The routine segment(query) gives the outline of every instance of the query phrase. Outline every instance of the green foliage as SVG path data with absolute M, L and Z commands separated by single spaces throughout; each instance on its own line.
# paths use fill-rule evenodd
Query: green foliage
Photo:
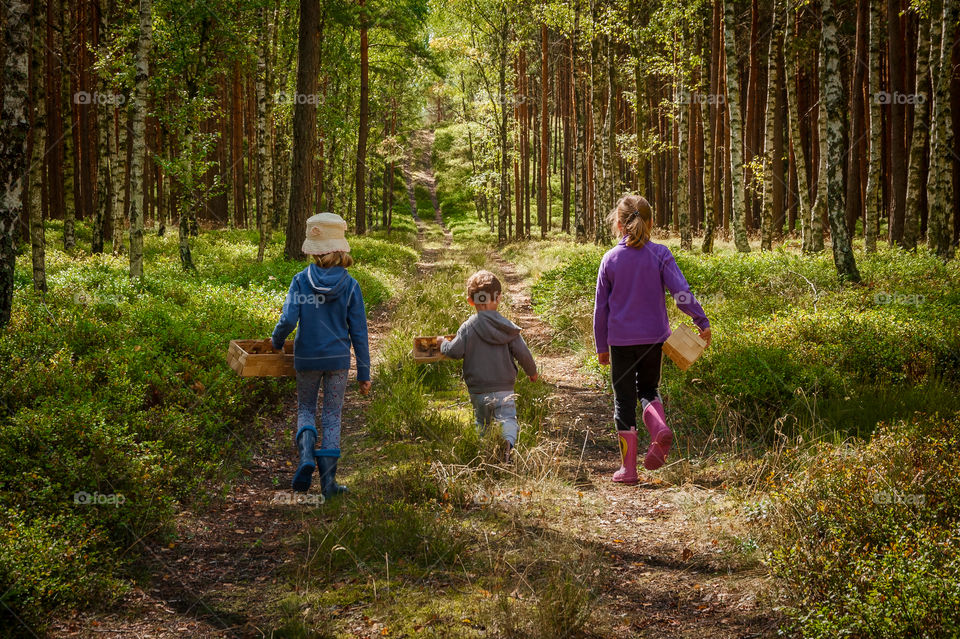
M 753 509 L 753 519 L 766 534 L 770 566 L 786 583 L 789 600 L 787 611 L 793 630 L 803 637 L 869 636 L 874 637 L 955 637 L 960 628 L 960 412 L 950 417 L 921 417 L 880 427 L 868 443 L 853 441 L 837 446 L 823 445 L 804 453 L 797 453 L 793 463 L 796 470 L 771 486 L 770 497 Z
M 928 254 L 910 255 L 894 250 L 860 257 L 864 286 L 844 287 L 837 279 L 828 255 L 804 257 L 781 251 L 745 254 L 722 251 L 707 255 L 675 251 L 677 261 L 712 323 L 714 342 L 693 368 L 683 373 L 669 363 L 664 366 L 663 388 L 673 417 L 688 431 L 710 435 L 718 418 L 726 435 L 745 434 L 748 441 L 770 441 L 778 428 L 817 425 L 821 431 L 834 429 L 844 433 L 868 433 L 878 421 L 903 417 L 934 402 L 945 410 L 960 409 L 956 391 L 960 383 L 960 306 L 956 292 L 960 276 L 957 264 L 945 263 Z M 536 310 L 557 329 L 592 350 L 591 318 L 597 269 L 603 249 L 578 247 L 575 253 L 541 276 L 532 290 Z M 688 320 L 667 295 L 666 301 L 672 325 Z
M 173 535 L 171 521 L 178 504 L 205 499 L 208 485 L 229 480 L 264 430 L 256 415 L 292 391 L 290 379 L 241 379 L 224 362 L 230 339 L 267 337 L 274 326 L 291 277 L 306 265 L 280 260 L 283 236 L 276 236 L 265 261 L 257 264 L 255 231 L 205 231 L 195 245 L 197 272 L 181 270 L 174 237 L 147 236 L 145 282 L 130 282 L 124 259 L 104 255 L 78 258 L 48 248 L 49 294 L 40 299 L 19 279 L 11 323 L 0 335 L 0 517 L 0 592 L 16 586 L 3 600 L 17 615 L 36 620 L 40 610 L 97 599 L 90 595 L 140 550 L 139 540 Z M 369 309 L 385 301 L 413 268 L 417 253 L 379 238 L 350 238 L 358 264 L 350 270 L 360 282 Z M 28 540 L 37 547 L 31 552 L 22 552 Z M 30 271 L 24 257 L 17 271 Z

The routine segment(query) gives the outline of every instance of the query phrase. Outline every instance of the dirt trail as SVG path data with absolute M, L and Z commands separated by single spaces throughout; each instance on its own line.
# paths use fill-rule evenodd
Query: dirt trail
M 579 487 L 594 506 L 580 509 L 563 523 L 580 544 L 602 547 L 616 566 L 605 577 L 598 604 L 621 621 L 617 637 L 760 637 L 774 633 L 769 617 L 759 611 L 754 596 L 761 575 L 724 568 L 702 533 L 703 525 L 691 520 L 689 503 L 714 499 L 711 489 L 671 486 L 646 473 L 638 487 L 614 485 L 608 479 L 619 463 L 611 421 L 612 399 L 594 380 L 583 373 L 577 354 L 554 345 L 554 331 L 535 314 L 528 285 L 515 265 L 491 251 L 491 266 L 503 276 L 509 311 L 536 352 L 543 379 L 554 387 L 554 421 L 571 435 L 572 450 L 583 453 Z M 297 501 L 287 486 L 295 463 L 292 440 L 296 396 L 291 394 L 241 474 L 220 499 L 181 513 L 176 522 L 178 541 L 168 547 L 142 541 L 143 571 L 154 576 L 146 587 L 135 587 L 113 608 L 65 615 L 52 624 L 50 637 L 261 637 L 269 634 L 281 600 L 290 593 L 291 578 L 304 558 L 298 538 L 311 528 L 313 505 Z M 407 184 L 421 247 L 420 275 L 429 272 L 452 245 L 451 233 L 442 222 L 430 157 L 432 133 L 420 131 L 414 147 L 422 152 L 406 163 Z M 348 389 L 343 431 L 345 449 L 359 434 L 368 399 L 360 397 L 353 382 Z M 414 185 L 423 184 L 431 194 L 435 220 L 444 233 L 441 247 L 429 238 L 430 225 L 417 217 Z M 370 317 L 369 330 L 373 354 L 390 329 L 390 304 Z M 350 472 L 350 456 L 344 458 L 344 476 Z
M 529 288 L 514 266 L 497 253 L 490 254 L 503 278 L 511 316 L 523 329 L 525 338 L 535 350 L 543 379 L 555 388 L 553 422 L 572 434 L 571 451 L 583 454 L 580 489 L 595 498 L 596 511 L 583 511 L 568 530 L 584 545 L 600 545 L 617 566 L 605 576 L 600 605 L 623 620 L 615 636 L 724 638 L 772 636 L 777 627 L 756 605 L 756 589 L 763 578 L 760 572 L 731 569 L 721 563 L 712 539 L 704 539 L 704 530 L 710 530 L 696 515 L 697 505 L 722 497 L 718 491 L 690 485 L 673 486 L 641 468 L 641 484 L 632 487 L 615 484 L 609 478 L 619 466 L 619 453 L 612 424 L 612 396 L 592 378 L 585 375 L 576 353 L 553 346 L 553 330 L 534 313 Z M 674 448 L 671 461 L 676 461 L 681 454 Z M 645 443 L 641 435 L 641 462 Z
M 425 227 L 423 221 L 419 216 L 415 192 L 416 185 L 422 185 L 428 190 L 431 200 L 433 211 L 433 220 L 442 229 L 444 238 L 443 242 L 444 248 L 449 248 L 452 243 L 452 234 L 445 224 L 442 215 L 437 195 L 436 181 L 433 170 L 431 157 L 434 139 L 434 132 L 426 129 L 415 132 L 412 136 L 410 153 L 406 159 L 405 174 L 411 212 L 416 223 L 421 242 L 424 236 Z M 437 255 L 433 252 L 428 252 L 421 258 L 424 263 L 432 263 Z M 425 252 L 434 250 L 427 248 Z

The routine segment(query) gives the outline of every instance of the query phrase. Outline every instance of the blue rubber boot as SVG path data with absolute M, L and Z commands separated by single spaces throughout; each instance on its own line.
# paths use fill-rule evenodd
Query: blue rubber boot
M 326 498 L 333 497 L 350 491 L 347 487 L 336 483 L 336 476 L 338 461 L 340 454 L 339 449 L 319 449 L 315 451 L 317 463 L 319 470 L 322 494 Z
M 312 480 L 312 475 L 316 467 L 314 453 L 314 449 L 317 438 L 316 430 L 311 426 L 305 426 L 300 429 L 297 434 L 295 439 L 300 458 L 298 468 L 294 475 L 292 482 L 292 489 L 297 492 L 305 492 L 309 490 Z

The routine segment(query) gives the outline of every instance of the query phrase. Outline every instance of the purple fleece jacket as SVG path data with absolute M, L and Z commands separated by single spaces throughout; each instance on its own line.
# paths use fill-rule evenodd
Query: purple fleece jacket
M 708 328 L 710 324 L 701 306 L 694 297 L 670 250 L 664 245 L 648 242 L 641 248 L 628 247 L 624 238 L 603 256 L 598 275 L 594 315 L 594 332 L 597 353 L 607 353 L 609 344 L 619 346 L 662 343 L 671 335 L 665 301 L 665 291 L 670 291 L 679 309 L 691 317 L 700 331 Z

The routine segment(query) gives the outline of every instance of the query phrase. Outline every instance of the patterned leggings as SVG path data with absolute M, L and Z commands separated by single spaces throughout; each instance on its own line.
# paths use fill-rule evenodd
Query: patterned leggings
M 319 391 L 322 385 L 323 397 L 321 416 L 322 434 L 320 449 L 340 449 L 341 416 L 347 382 L 347 369 L 345 369 L 332 371 L 298 371 L 296 375 L 298 404 L 298 416 L 297 423 L 298 431 L 305 426 L 316 426 L 316 416 Z

